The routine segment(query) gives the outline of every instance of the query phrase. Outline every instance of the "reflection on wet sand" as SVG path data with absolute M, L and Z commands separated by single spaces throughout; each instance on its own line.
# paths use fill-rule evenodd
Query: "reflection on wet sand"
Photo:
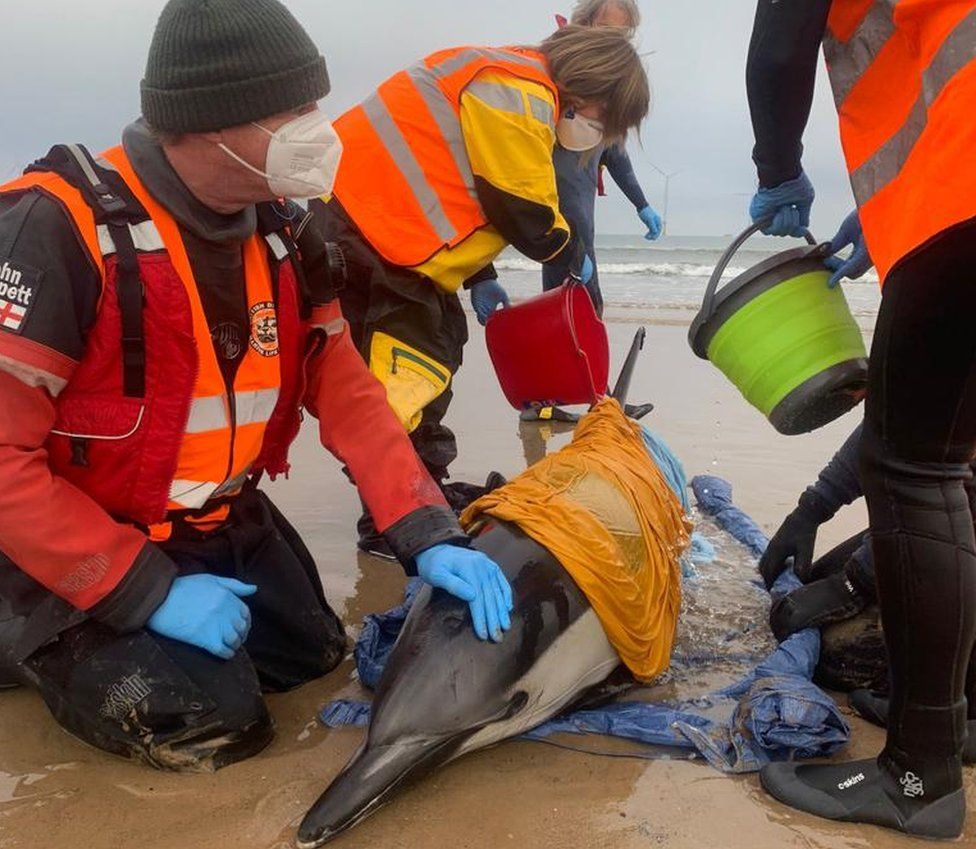
M 381 817 L 372 818 L 335 844 L 338 849 L 409 849 L 450 846 L 477 849 L 550 845 L 566 849 L 706 849 L 899 849 L 920 844 L 873 829 L 828 824 L 787 811 L 762 795 L 754 778 L 730 779 L 699 763 L 603 758 L 517 741 L 477 753 L 446 768 L 396 799 Z M 60 730 L 35 694 L 22 690 L 0 692 L 0 849 L 60 846 L 90 849 L 285 849 L 291 846 L 299 819 L 359 745 L 360 730 L 327 731 L 313 721 L 318 709 L 333 698 L 363 696 L 348 659 L 330 677 L 288 694 L 268 698 L 279 731 L 276 741 L 260 757 L 213 775 L 183 776 L 154 772 L 87 748 Z M 733 481 L 739 503 L 769 530 L 776 526 L 799 492 L 854 427 L 851 417 L 808 437 L 779 437 L 706 365 L 687 352 L 683 327 L 654 326 L 631 392 L 635 398 L 653 397 L 658 407 L 647 422 L 669 441 L 692 473 L 713 472 Z M 328 596 L 350 626 L 357 626 L 364 614 L 399 602 L 404 580 L 397 565 L 355 554 L 353 530 L 360 504 L 335 463 L 322 457 L 313 428 L 307 428 L 295 450 L 292 478 L 269 486 L 273 499 L 304 534 L 319 563 Z M 751 567 L 745 556 L 725 555 L 687 588 L 675 665 L 645 697 L 678 698 L 726 684 L 739 675 L 743 657 L 769 645 L 762 626 L 766 597 L 747 583 Z M 461 454 L 454 470 L 457 480 L 482 481 L 491 468 L 511 477 L 526 466 L 516 413 L 507 407 L 489 371 L 479 330 L 474 326 L 450 422 L 459 434 Z M 860 529 L 865 515 L 852 509 L 830 525 L 820 542 L 824 550 Z M 853 756 L 866 756 L 880 749 L 882 733 L 854 719 Z M 611 343 L 618 363 L 633 338 L 633 325 L 611 324 Z M 961 846 L 976 846 L 976 816 L 972 816 Z M 617 751 L 615 741 L 584 740 L 598 750 Z M 556 450 L 569 436 L 553 430 L 547 450 Z M 698 662 L 704 653 L 721 653 L 708 672 Z M 971 805 L 976 802 L 976 779 L 971 769 L 967 776 Z

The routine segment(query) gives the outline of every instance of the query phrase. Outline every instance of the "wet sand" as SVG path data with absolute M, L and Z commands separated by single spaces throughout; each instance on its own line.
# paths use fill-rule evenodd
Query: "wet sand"
M 876 849 L 921 845 L 875 828 L 835 825 L 791 812 L 762 795 L 755 777 L 727 778 L 699 762 L 611 759 L 517 741 L 469 756 L 399 796 L 390 806 L 334 844 L 339 849 L 375 847 L 444 847 L 471 849 L 532 846 L 708 849 Z M 22 690 L 0 693 L 0 849 L 57 846 L 85 849 L 217 849 L 284 849 L 291 846 L 298 819 L 359 744 L 360 730 L 327 731 L 315 722 L 316 710 L 333 697 L 362 695 L 348 660 L 333 675 L 293 693 L 269 698 L 279 737 L 263 755 L 214 775 L 184 776 L 162 774 L 110 757 L 76 742 L 57 727 L 36 695 Z M 696 360 L 685 345 L 685 315 L 654 315 L 643 360 L 633 383 L 632 400 L 658 404 L 649 422 L 683 458 L 689 474 L 716 473 L 732 481 L 739 504 L 771 533 L 801 491 L 856 424 L 856 414 L 808 437 L 779 437 L 708 364 Z M 270 486 L 271 495 L 302 532 L 319 562 L 328 597 L 353 630 L 366 612 L 384 609 L 399 600 L 403 579 L 397 566 L 355 554 L 353 527 L 359 504 L 332 460 L 317 449 L 315 429 L 307 426 L 293 455 L 296 468 L 289 481 Z M 492 468 L 511 476 L 525 466 L 516 415 L 508 409 L 487 363 L 482 334 L 472 320 L 472 334 L 450 421 L 459 434 L 462 456 L 453 468 L 457 479 L 482 480 Z M 744 630 L 764 615 L 758 593 L 726 598 L 715 575 L 716 592 L 708 595 L 708 579 L 688 595 L 679 650 L 713 642 L 715 628 Z M 866 519 L 862 506 L 847 509 L 821 533 L 821 551 L 861 529 Z M 616 363 L 622 360 L 640 315 L 611 314 L 611 339 Z M 880 749 L 883 733 L 853 718 L 854 736 L 847 755 L 866 757 Z M 724 682 L 722 672 L 696 676 L 675 675 L 660 685 L 659 696 Z M 971 815 L 962 845 L 976 847 L 976 770 L 966 773 Z M 614 743 L 586 737 L 582 745 L 609 750 Z M 741 560 L 718 567 L 742 571 Z M 554 436 L 550 448 L 569 438 Z

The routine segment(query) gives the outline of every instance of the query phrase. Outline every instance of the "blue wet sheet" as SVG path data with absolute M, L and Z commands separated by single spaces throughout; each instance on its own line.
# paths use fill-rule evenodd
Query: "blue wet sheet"
M 691 755 L 703 757 L 717 769 L 731 773 L 755 772 L 769 761 L 830 756 L 840 750 L 849 740 L 850 730 L 834 701 L 811 681 L 820 653 L 820 631 L 811 629 L 795 634 L 735 685 L 691 702 L 679 704 L 620 701 L 599 708 L 577 711 L 557 718 L 533 730 L 524 738 L 543 740 L 556 733 L 608 735 L 642 743 L 688 750 Z M 385 614 L 368 616 L 354 651 L 361 682 L 374 689 L 420 584 L 416 581 L 410 583 L 404 604 Z M 701 513 L 712 517 L 723 529 L 759 557 L 768 541 L 759 527 L 732 502 L 732 487 L 719 477 L 701 476 L 691 482 Z M 320 719 L 329 727 L 368 725 L 369 703 L 341 700 L 325 706 Z M 783 574 L 773 589 L 774 596 L 790 591 L 801 584 L 791 571 Z

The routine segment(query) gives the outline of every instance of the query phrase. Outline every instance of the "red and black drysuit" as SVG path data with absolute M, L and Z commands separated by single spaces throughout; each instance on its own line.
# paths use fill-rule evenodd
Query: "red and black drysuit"
M 225 765 L 259 750 L 271 737 L 271 724 L 259 691 L 287 689 L 332 670 L 345 650 L 343 627 L 326 602 L 314 561 L 296 533 L 254 483 L 261 473 L 286 473 L 288 446 L 298 432 L 302 408 L 318 419 L 322 443 L 349 468 L 386 539 L 409 571 L 415 554 L 431 545 L 465 537 L 353 344 L 320 264 L 299 255 L 287 207 L 265 204 L 225 217 L 201 205 L 181 181 L 142 122 L 127 128 L 113 165 L 76 147 L 59 147 L 30 169 L 44 174 L 0 188 L 0 273 L 7 283 L 0 295 L 0 558 L 0 668 L 7 679 L 36 686 L 58 720 L 73 733 L 104 749 L 146 759 L 159 766 Z M 193 377 L 200 354 L 172 253 L 145 233 L 153 203 L 175 220 L 229 398 L 236 373 L 255 331 L 246 306 L 243 253 L 262 237 L 274 295 L 271 327 L 276 324 L 280 385 L 248 483 L 229 481 L 197 510 L 172 510 L 173 474 L 193 403 Z M 254 625 L 244 648 L 230 663 L 144 630 L 146 621 L 165 598 L 175 577 L 200 572 L 227 575 L 260 586 L 250 605 Z M 48 187 L 70 185 L 90 206 L 105 256 L 95 257 L 73 211 Z

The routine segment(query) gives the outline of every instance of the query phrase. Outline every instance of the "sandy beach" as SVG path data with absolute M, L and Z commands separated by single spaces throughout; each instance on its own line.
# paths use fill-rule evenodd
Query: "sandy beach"
M 790 811 L 763 796 L 755 777 L 729 779 L 702 763 L 611 759 L 518 741 L 463 759 L 399 796 L 389 807 L 335 843 L 337 849 L 376 847 L 444 847 L 474 849 L 553 845 L 564 849 L 672 847 L 676 849 L 884 849 L 922 845 L 874 828 L 833 825 Z M 348 659 L 334 674 L 293 693 L 268 699 L 279 727 L 277 741 L 261 756 L 213 775 L 180 776 L 155 772 L 87 748 L 60 730 L 36 695 L 23 690 L 0 692 L 0 849 L 55 846 L 82 849 L 217 849 L 284 849 L 292 844 L 297 821 L 356 748 L 362 733 L 354 728 L 328 732 L 316 720 L 317 709 L 335 696 L 361 696 Z M 685 341 L 688 313 L 650 315 L 620 310 L 609 313 L 614 364 L 620 364 L 639 321 L 648 320 L 648 343 L 633 384 L 632 399 L 658 405 L 648 423 L 671 443 L 691 475 L 711 472 L 732 481 L 739 504 L 771 533 L 799 494 L 856 424 L 857 412 L 811 436 L 779 437 L 713 368 L 692 355 Z M 292 478 L 269 486 L 271 495 L 304 536 L 318 560 L 328 597 L 354 632 L 364 613 L 385 609 L 399 600 L 404 580 L 398 566 L 357 555 L 353 530 L 359 502 L 332 459 L 319 449 L 314 428 L 308 424 L 293 454 Z M 472 333 L 449 421 L 460 436 L 461 456 L 453 468 L 456 479 L 482 481 L 491 469 L 513 476 L 526 464 L 516 415 L 505 403 L 488 363 L 481 329 L 471 320 Z M 825 550 L 865 525 L 863 504 L 845 511 L 820 534 L 819 549 Z M 866 757 L 880 749 L 883 733 L 853 718 L 853 740 L 847 755 Z M 976 846 L 976 770 L 966 772 L 971 814 L 961 845 Z M 569 438 L 554 436 L 550 448 Z M 759 605 L 748 615 L 763 618 Z

